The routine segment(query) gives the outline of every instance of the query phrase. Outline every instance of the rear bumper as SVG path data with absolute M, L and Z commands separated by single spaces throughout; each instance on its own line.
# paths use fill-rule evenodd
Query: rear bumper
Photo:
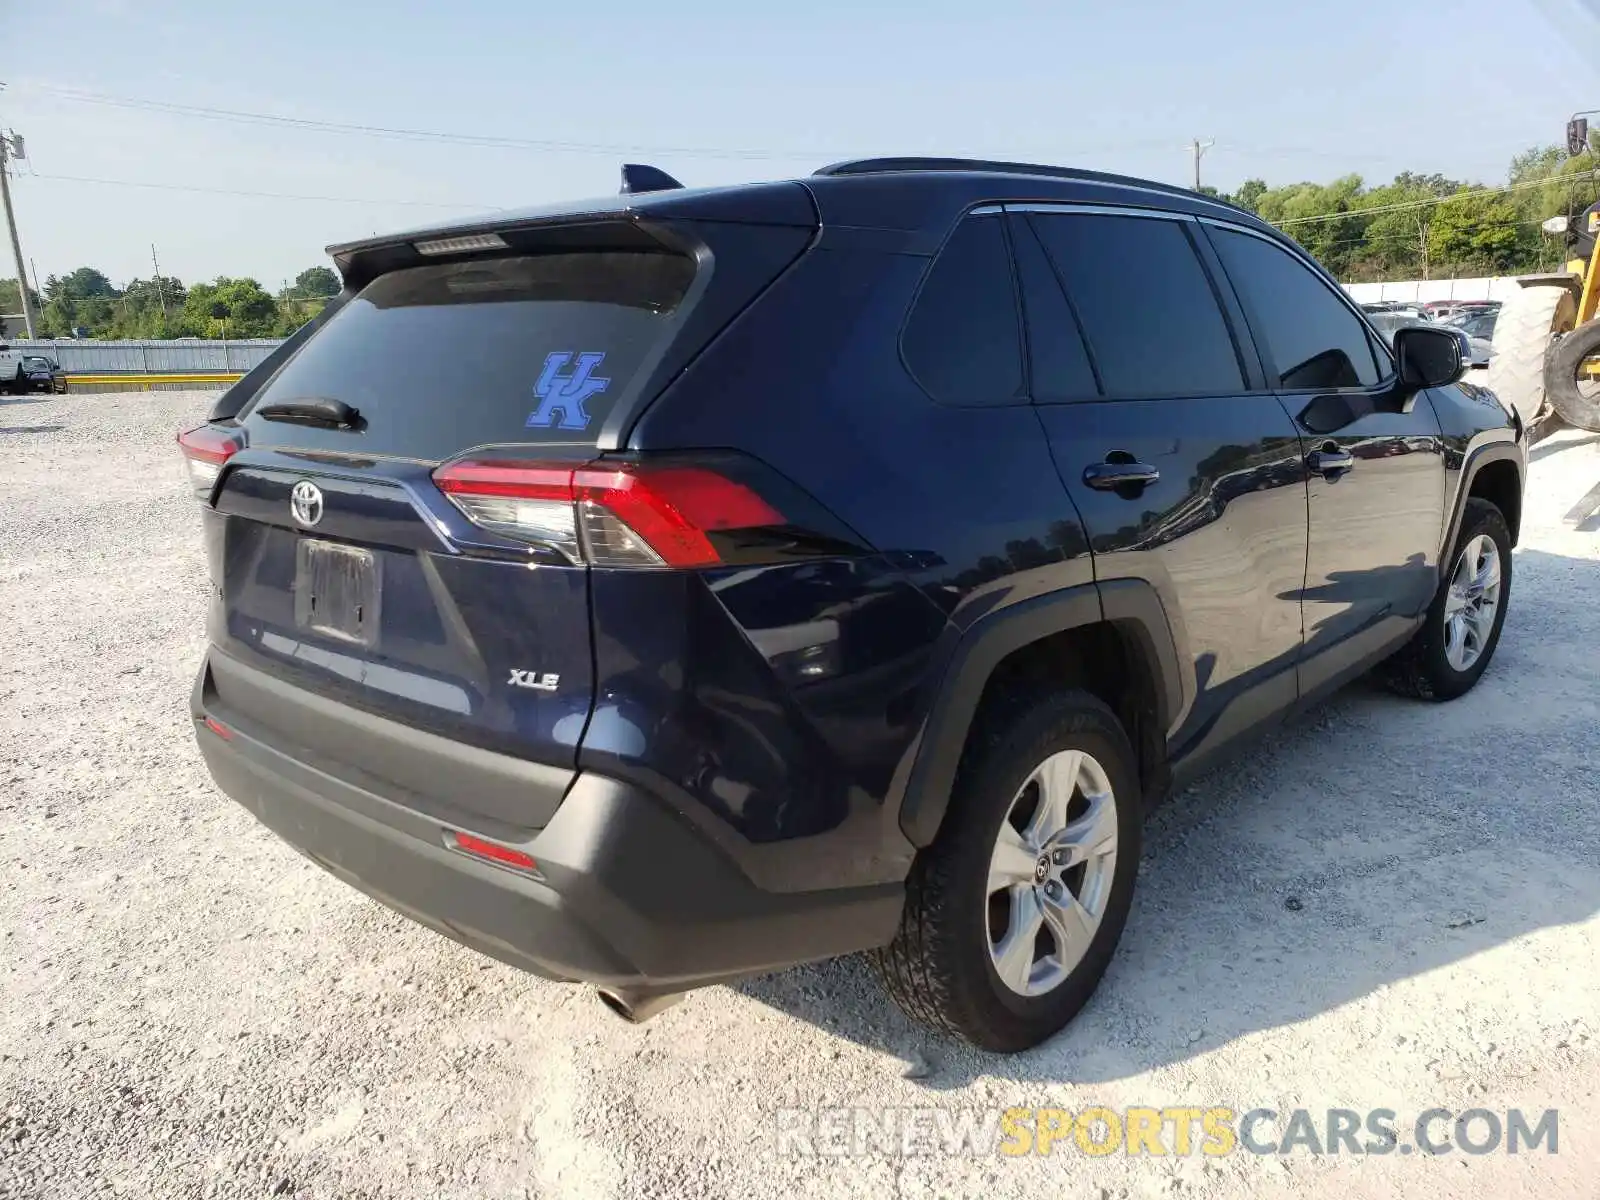
M 197 740 L 217 786 L 284 840 L 336 876 L 397 911 L 484 954 L 548 978 L 588 982 L 645 993 L 677 991 L 885 944 L 893 935 L 903 902 L 902 886 L 776 894 L 761 890 L 691 822 L 633 786 L 589 773 L 580 774 L 545 827 L 520 846 L 538 862 L 539 878 L 472 859 L 446 845 L 452 826 L 328 775 L 270 745 L 266 735 L 234 728 L 226 739 L 205 726 L 204 667 L 192 701 Z

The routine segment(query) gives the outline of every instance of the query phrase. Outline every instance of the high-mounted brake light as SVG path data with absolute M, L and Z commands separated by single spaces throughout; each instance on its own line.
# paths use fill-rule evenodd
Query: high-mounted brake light
M 498 234 L 490 233 L 477 235 L 468 235 L 413 242 L 413 246 L 420 255 L 433 256 L 506 248 L 507 244 Z
M 228 432 L 211 425 L 202 425 L 178 435 L 177 442 L 184 456 L 190 479 L 196 495 L 202 499 L 208 498 L 225 462 L 241 448 L 240 442 Z
M 444 466 L 434 473 L 435 483 L 474 524 L 504 535 L 549 546 L 572 562 L 608 566 L 659 566 L 687 568 L 715 565 L 723 560 L 708 534 L 727 530 L 782 526 L 786 518 L 747 486 L 705 467 L 679 464 L 593 464 L 577 467 L 513 460 L 468 460 Z

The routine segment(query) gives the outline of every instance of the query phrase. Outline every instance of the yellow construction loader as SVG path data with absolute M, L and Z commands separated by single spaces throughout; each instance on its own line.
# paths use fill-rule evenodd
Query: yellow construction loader
M 1504 301 L 1496 322 L 1486 384 L 1505 403 L 1515 408 L 1536 439 L 1562 422 L 1581 429 L 1600 432 L 1600 321 L 1595 320 L 1600 301 L 1600 202 L 1574 217 L 1558 215 L 1543 223 L 1545 233 L 1563 238 L 1568 257 L 1561 272 L 1519 277 L 1519 289 Z M 1568 151 L 1575 156 L 1589 148 L 1588 123 L 1576 115 L 1568 125 Z

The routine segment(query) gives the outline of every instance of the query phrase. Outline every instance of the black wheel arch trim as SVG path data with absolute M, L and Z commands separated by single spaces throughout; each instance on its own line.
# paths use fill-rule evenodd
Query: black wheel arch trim
M 1525 489 L 1527 469 L 1526 451 L 1520 440 L 1499 440 L 1483 443 L 1469 450 L 1460 469 L 1459 480 L 1451 508 L 1450 516 L 1440 548 L 1441 573 L 1445 570 L 1443 563 L 1455 541 L 1467 502 L 1471 495 L 1473 482 L 1480 471 L 1492 462 L 1510 461 L 1518 468 L 1519 490 Z M 1513 546 L 1519 539 L 1520 519 L 1517 527 L 1512 530 Z
M 1182 703 L 1179 661 L 1166 612 L 1154 588 L 1142 579 L 1118 579 L 1067 588 L 993 610 L 965 630 L 947 657 L 941 680 L 916 743 L 907 757 L 909 767 L 896 774 L 905 781 L 900 789 L 899 822 L 904 835 L 918 848 L 930 845 L 942 824 L 967 738 L 987 682 L 1000 662 L 1014 651 L 1058 632 L 1111 622 L 1134 638 L 1158 676 L 1155 689 L 1159 729 L 1166 730 Z

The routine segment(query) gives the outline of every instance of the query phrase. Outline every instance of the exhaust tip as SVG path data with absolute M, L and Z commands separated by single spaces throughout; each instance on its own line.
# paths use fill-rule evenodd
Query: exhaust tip
M 623 1020 L 631 1024 L 642 1024 L 679 1002 L 683 997 L 683 993 L 671 993 L 644 995 L 601 988 L 595 993 L 606 1008 Z

